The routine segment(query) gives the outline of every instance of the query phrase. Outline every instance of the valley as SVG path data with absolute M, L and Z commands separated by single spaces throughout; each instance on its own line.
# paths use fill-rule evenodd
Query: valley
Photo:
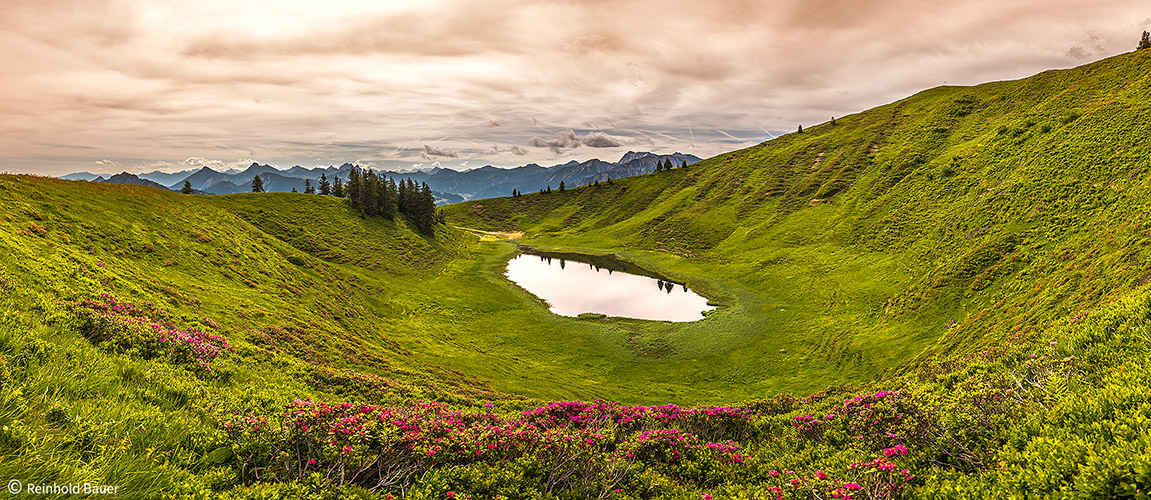
M 304 193 L 186 194 L 151 187 L 2 175 L 0 187 L 0 474 L 26 481 L 90 481 L 118 485 L 126 498 L 450 498 L 467 493 L 477 498 L 903 498 L 1004 497 L 1042 490 L 1073 498 L 1138 497 L 1151 491 L 1150 291 L 1151 187 L 1146 96 L 1151 95 L 1151 50 L 1013 81 L 929 89 L 905 99 L 682 167 L 575 187 L 444 205 L 433 231 L 421 233 L 403 217 L 366 216 L 342 198 Z M 504 274 L 524 245 L 543 255 L 577 254 L 627 263 L 700 294 L 716 307 L 694 322 L 649 321 L 600 315 L 562 316 Z

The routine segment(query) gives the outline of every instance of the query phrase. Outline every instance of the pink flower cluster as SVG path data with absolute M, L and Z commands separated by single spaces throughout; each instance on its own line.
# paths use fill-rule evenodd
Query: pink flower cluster
M 757 414 L 749 410 L 727 407 L 683 408 L 676 405 L 652 406 L 631 406 L 600 400 L 591 403 L 575 402 L 556 402 L 540 408 L 524 411 L 524 417 L 536 424 L 547 427 L 574 427 L 601 426 L 611 423 L 633 427 L 663 426 L 671 423 L 689 421 L 695 422 L 705 421 L 734 428 L 749 423 Z
M 168 314 L 161 310 L 151 311 L 120 300 L 110 294 L 105 293 L 98 296 L 70 304 L 74 307 L 91 311 L 109 322 L 120 325 L 123 329 L 123 334 L 111 333 L 114 338 L 102 339 L 136 348 L 145 353 L 164 353 L 178 363 L 192 362 L 211 372 L 210 363 L 231 347 L 223 336 L 207 333 L 193 329 L 180 328 L 171 320 L 162 318 Z M 160 320 L 154 317 L 161 316 Z
M 642 460 L 672 465 L 688 460 L 711 467 L 737 467 L 745 461 L 740 445 L 731 440 L 713 442 L 681 429 L 651 428 L 627 432 L 620 429 L 614 417 L 603 419 L 605 427 L 555 425 L 541 414 L 557 409 L 557 405 L 524 412 L 517 418 L 504 418 L 492 413 L 456 411 L 438 402 L 417 403 L 401 407 L 346 403 L 332 404 L 299 399 L 285 407 L 276 426 L 260 422 L 261 435 L 252 436 L 251 415 L 240 415 L 225 424 L 225 429 L 236 441 L 265 443 L 265 459 L 272 462 L 261 470 L 274 472 L 279 480 L 303 477 L 312 472 L 347 471 L 348 477 L 366 477 L 379 473 L 374 467 L 414 474 L 436 467 L 464 466 L 478 462 L 496 464 L 527 458 L 550 467 L 577 468 L 564 474 L 598 474 Z M 706 409 L 691 410 L 704 415 Z M 580 404 L 563 404 L 570 409 Z
M 905 391 L 880 391 L 854 396 L 835 406 L 823 417 L 808 414 L 793 417 L 791 423 L 799 436 L 817 442 L 826 442 L 824 438 L 849 439 L 877 449 L 894 445 L 901 442 L 914 442 L 918 432 L 922 433 L 921 423 L 914 417 L 921 413 L 915 403 Z
M 907 452 L 907 448 L 903 445 L 896 445 L 895 447 L 884 449 L 883 453 L 885 457 L 889 457 L 905 455 Z

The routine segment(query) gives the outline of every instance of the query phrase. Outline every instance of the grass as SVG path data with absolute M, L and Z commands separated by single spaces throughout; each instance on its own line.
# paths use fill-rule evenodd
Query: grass
M 755 365 L 783 347 L 806 354 L 797 378 L 814 378 L 813 388 L 880 375 L 893 366 L 975 351 L 1025 330 L 1040 328 L 1119 296 L 1146 280 L 1142 248 L 1149 148 L 1146 108 L 1138 104 L 1146 92 L 1151 59 L 1146 51 L 1115 57 L 1072 70 L 1051 71 L 1023 80 L 968 87 L 938 87 L 897 102 L 707 160 L 691 167 L 557 193 L 474 201 L 446 208 L 452 224 L 492 231 L 523 230 L 525 243 L 554 249 L 617 253 L 728 300 L 733 321 L 716 327 L 720 334 L 672 336 L 672 351 L 689 357 L 707 349 L 695 338 L 716 336 L 718 345 L 736 345 L 743 356 L 723 361 L 753 383 L 779 374 Z M 802 394 L 803 384 L 787 387 Z
M 1146 495 L 1151 489 L 1147 352 L 1149 204 L 1148 88 L 1151 50 L 1018 81 L 931 89 L 910 98 L 679 169 L 559 192 L 478 201 L 446 207 L 449 224 L 424 237 L 401 220 L 363 219 L 339 199 L 301 194 L 193 196 L 142 187 L 0 175 L 0 474 L 27 482 L 78 481 L 120 485 L 128 498 L 183 497 L 445 498 L 448 491 L 520 498 L 587 498 L 620 489 L 619 498 L 772 497 L 779 487 L 794 497 L 823 496 L 852 483 L 925 497 L 1000 497 L 1037 491 L 1082 498 Z M 556 315 L 502 274 L 519 243 L 544 251 L 612 255 L 689 286 L 721 305 L 705 319 L 688 324 Z M 283 420 L 298 398 L 415 418 L 429 429 L 455 428 L 445 444 L 463 455 L 441 464 L 413 454 L 410 481 L 369 491 L 372 485 L 275 469 L 285 460 L 323 472 L 371 462 L 371 452 L 393 457 L 431 445 L 387 426 L 332 446 Z M 232 346 L 207 369 L 154 346 L 120 316 L 94 324 L 75 302 L 111 293 L 151 323 L 221 335 Z M 909 482 L 848 466 L 886 456 L 920 477 Z M 675 421 L 635 416 L 667 403 L 740 407 L 695 409 Z M 875 421 L 824 418 L 865 400 L 875 402 Z M 587 423 L 526 422 L 530 415 L 574 409 Z M 581 406 L 549 401 L 599 399 L 624 403 Z M 675 448 L 682 431 L 700 448 Z

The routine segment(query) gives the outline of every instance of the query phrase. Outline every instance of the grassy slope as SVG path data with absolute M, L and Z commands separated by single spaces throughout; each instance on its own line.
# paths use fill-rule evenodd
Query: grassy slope
M 623 254 L 725 299 L 731 323 L 715 330 L 715 342 L 698 340 L 699 331 L 687 328 L 666 338 L 676 356 L 693 357 L 723 344 L 739 353 L 710 358 L 753 387 L 764 376 L 779 376 L 757 367 L 778 362 L 806 365 L 799 373 L 818 379 L 814 386 L 865 377 L 912 358 L 975 351 L 1016 333 L 1060 321 L 1147 282 L 1147 167 L 1151 166 L 1147 106 L 1151 53 L 1143 50 L 1069 70 L 1049 71 L 1027 79 L 968 87 L 942 87 L 753 147 L 712 158 L 691 167 L 558 193 L 476 201 L 448 207 L 450 223 L 485 230 L 526 230 L 529 244 Z M 785 358 L 777 350 L 792 346 Z
M 728 307 L 704 321 L 683 325 L 613 319 L 586 321 L 556 317 L 501 277 L 502 264 L 514 250 L 508 243 L 484 243 L 447 228 L 426 239 L 399 223 L 361 219 L 336 199 L 291 194 L 197 197 L 141 188 L 0 175 L 0 474 L 29 481 L 88 481 L 120 485 L 133 499 L 190 488 L 242 498 L 273 490 L 291 498 L 310 486 L 240 486 L 245 463 L 231 454 L 265 445 L 262 436 L 229 436 L 219 425 L 235 412 L 275 417 L 296 397 L 403 405 L 433 398 L 480 412 L 493 411 L 510 420 L 538 404 L 488 389 L 561 399 L 607 396 L 638 402 L 732 401 L 867 379 L 927 349 L 915 369 L 852 389 L 835 388 L 801 401 L 782 397 L 750 405 L 759 413 L 746 432 L 716 431 L 714 439 L 738 439 L 749 459 L 744 466 L 642 460 L 623 484 L 625 498 L 736 497 L 787 485 L 767 470 L 791 470 L 813 482 L 815 469 L 852 478 L 848 464 L 875 457 L 884 446 L 905 442 L 913 452 L 899 462 L 922 476 L 914 485 L 922 496 L 997 497 L 1035 490 L 1087 497 L 1151 489 L 1146 435 L 1151 416 L 1145 318 L 1151 317 L 1143 256 L 1147 152 L 1146 78 L 1151 54 L 1144 52 L 1019 82 L 940 89 L 681 170 L 547 196 L 491 200 L 451 208 L 454 221 L 467 227 L 527 229 L 536 245 L 621 254 L 701 289 Z M 88 342 L 62 302 L 103 292 L 165 311 L 183 326 L 212 324 L 236 347 L 206 372 Z M 880 389 L 900 389 L 914 401 L 915 414 L 895 439 L 830 422 L 819 440 L 793 428 L 792 417 L 835 410 L 844 396 Z M 410 493 L 413 498 L 444 498 L 443 491 L 499 491 L 509 484 L 534 497 L 551 464 L 524 459 L 512 468 L 497 462 L 435 468 Z M 587 450 L 602 459 L 636 431 L 604 427 L 610 441 Z M 961 442 L 979 457 L 956 459 L 951 442 Z M 1139 296 L 1097 308 L 1134 286 Z M 1011 388 L 1018 376 L 1034 383 L 1025 395 Z
M 202 463 L 222 412 L 276 409 L 296 397 L 351 398 L 381 402 L 417 398 L 459 401 L 474 397 L 505 398 L 472 377 L 416 358 L 380 325 L 403 313 L 377 293 L 383 288 L 355 267 L 326 262 L 269 235 L 222 207 L 244 199 L 194 197 L 143 187 L 78 182 L 0 175 L 0 306 L 4 311 L 0 327 L 0 474 L 25 480 L 105 481 L 144 496 L 172 490 Z M 168 312 L 176 323 L 201 328 L 214 322 L 235 350 L 216 361 L 210 374 L 102 349 L 77 334 L 72 314 L 62 304 L 102 293 Z M 333 236 L 325 241 L 366 257 L 355 264 L 411 279 L 440 273 L 466 244 L 452 231 L 431 241 L 394 222 L 360 220 L 342 203 L 332 198 L 286 194 L 267 197 L 295 207 L 299 214 L 316 213 L 339 218 L 341 233 L 361 239 L 347 242 Z M 103 451 L 76 453 L 100 444 Z

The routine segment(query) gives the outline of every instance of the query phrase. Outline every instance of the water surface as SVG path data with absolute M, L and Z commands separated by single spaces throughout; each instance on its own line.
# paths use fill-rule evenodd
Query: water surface
M 594 263 L 576 261 L 569 253 L 563 258 L 540 255 L 521 254 L 509 261 L 506 274 L 511 280 L 549 304 L 552 311 L 563 316 L 577 316 L 582 313 L 601 313 L 606 315 L 650 320 L 691 321 L 702 319 L 702 312 L 714 308 L 707 305 L 707 299 L 693 292 L 685 285 L 657 277 L 644 276 L 613 269 L 626 266 L 605 265 L 603 257 L 589 257 Z

